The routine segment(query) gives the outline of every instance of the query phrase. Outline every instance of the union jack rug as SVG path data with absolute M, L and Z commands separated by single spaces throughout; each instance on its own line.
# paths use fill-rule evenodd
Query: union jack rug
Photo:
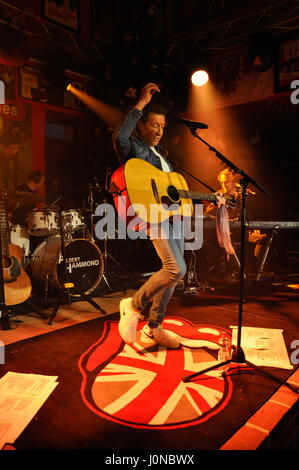
M 100 417 L 129 427 L 147 429 L 172 429 L 193 426 L 208 420 L 226 407 L 232 395 L 233 384 L 229 374 L 223 374 L 217 369 L 201 375 L 187 382 L 183 382 L 183 378 L 217 363 L 218 342 L 220 335 L 224 333 L 231 340 L 231 332 L 213 325 L 204 324 L 196 325 L 184 318 L 171 316 L 164 319 L 163 327 L 174 334 L 178 334 L 183 338 L 181 347 L 176 350 L 168 350 L 152 343 L 146 343 L 141 340 L 141 331 L 146 321 L 140 321 L 138 325 L 137 340 L 133 345 L 128 345 L 123 342 L 119 334 L 117 321 L 106 321 L 101 337 L 82 354 L 77 364 L 82 375 L 81 396 L 87 407 Z

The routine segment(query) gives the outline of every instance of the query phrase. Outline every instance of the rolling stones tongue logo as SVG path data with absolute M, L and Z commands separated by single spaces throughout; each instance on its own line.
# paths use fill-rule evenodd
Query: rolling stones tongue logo
M 185 383 L 181 379 L 217 363 L 215 357 L 209 353 L 208 349 L 218 350 L 219 335 L 224 332 L 230 337 L 229 332 L 210 325 L 194 325 L 185 319 L 177 317 L 165 317 L 163 324 L 164 328 L 185 338 L 179 350 L 167 350 L 151 343 L 142 342 L 140 335 L 145 322 L 139 322 L 136 343 L 129 345 L 124 344 L 118 332 L 118 322 L 107 321 L 101 338 L 84 353 L 79 360 L 78 366 L 82 374 L 81 394 L 84 402 L 93 412 L 104 418 L 132 427 L 152 429 L 171 429 L 195 425 L 210 418 L 226 406 L 232 394 L 232 383 L 230 377 L 222 376 L 217 369 L 199 376 Z

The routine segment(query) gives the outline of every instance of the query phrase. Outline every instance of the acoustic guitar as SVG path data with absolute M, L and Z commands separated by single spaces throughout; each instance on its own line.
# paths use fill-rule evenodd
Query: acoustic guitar
M 32 287 L 30 279 L 28 275 L 25 271 L 22 266 L 23 251 L 19 246 L 10 244 L 9 241 L 9 235 L 6 205 L 6 192 L 1 190 L 0 207 L 0 236 L 2 252 L 2 273 L 4 297 L 4 304 L 7 306 L 16 305 L 25 302 L 31 294 Z
M 114 201 L 119 217 L 127 226 L 132 219 L 141 222 L 133 229 L 137 231 L 144 229 L 150 224 L 161 223 L 175 215 L 189 217 L 193 214 L 193 200 L 216 202 L 217 198 L 217 194 L 213 193 L 203 193 L 195 191 L 190 191 L 186 181 L 182 175 L 176 172 L 163 172 L 144 160 L 137 158 L 131 158 L 114 172 L 111 177 L 109 192 L 113 194 Z M 225 196 L 226 204 L 230 207 L 234 207 L 235 199 L 229 196 Z

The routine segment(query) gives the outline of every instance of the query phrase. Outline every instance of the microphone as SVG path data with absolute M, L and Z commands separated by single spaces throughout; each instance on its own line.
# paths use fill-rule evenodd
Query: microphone
M 204 123 L 194 121 L 185 119 L 184 118 L 176 117 L 175 119 L 174 117 L 174 122 L 179 124 L 183 124 L 190 128 L 194 129 L 198 128 L 203 129 L 207 129 L 208 127 L 208 125 Z

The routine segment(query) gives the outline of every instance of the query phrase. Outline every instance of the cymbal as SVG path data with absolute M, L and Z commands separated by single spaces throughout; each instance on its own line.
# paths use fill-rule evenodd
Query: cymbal
M 35 193 L 26 192 L 22 192 L 10 190 L 6 190 L 7 198 L 9 201 L 14 200 L 18 201 L 19 203 L 30 204 L 35 204 L 43 201 L 44 199 L 43 197 Z

